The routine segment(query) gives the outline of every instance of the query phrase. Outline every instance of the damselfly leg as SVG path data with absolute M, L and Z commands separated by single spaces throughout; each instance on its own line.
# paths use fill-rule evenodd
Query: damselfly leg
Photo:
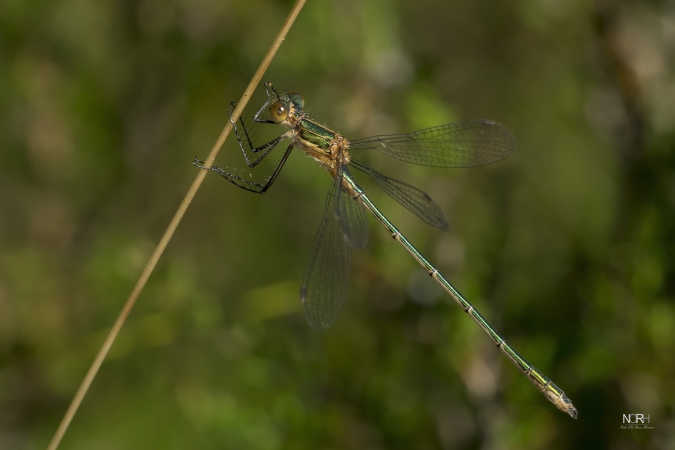
M 239 117 L 239 124 L 231 120 L 234 130 L 235 136 L 243 155 L 246 165 L 250 168 L 256 167 L 278 144 L 286 135 L 286 133 L 281 134 L 268 142 L 258 146 L 254 145 L 245 124 L 243 117 Z M 249 152 L 254 153 L 263 152 L 255 159 L 251 160 L 249 157 Z M 254 117 L 254 121 L 261 123 L 267 123 L 269 122 L 258 119 L 256 114 Z M 241 137 L 239 129 L 241 127 L 246 141 Z M 231 114 L 232 114 L 235 103 L 231 101 Z
M 250 180 L 244 179 L 233 171 L 223 168 L 214 166 L 208 167 L 204 166 L 204 161 L 196 159 L 193 160 L 193 165 L 201 169 L 204 169 L 219 175 L 238 187 L 250 192 L 261 194 L 267 191 L 277 178 L 293 149 L 293 144 L 290 144 L 279 162 L 275 168 L 271 176 L 267 178 L 266 182 L 260 183 Z
M 204 161 L 197 159 L 193 160 L 193 165 L 202 169 L 208 170 L 219 175 L 238 187 L 247 191 L 261 194 L 267 191 L 274 182 L 285 164 L 293 148 L 293 144 L 291 143 L 276 166 L 271 176 L 268 177 L 265 182 L 261 183 L 243 178 L 230 169 L 214 166 L 208 167 L 204 166 Z M 243 118 L 239 118 L 239 127 L 235 121 L 231 121 L 233 126 L 236 138 L 241 150 L 246 164 L 248 168 L 254 168 L 262 162 L 287 134 L 286 132 L 265 143 L 259 146 L 254 146 L 244 122 Z M 254 153 L 263 152 L 254 159 L 249 159 L 249 152 Z M 254 120 L 261 123 L 266 123 L 268 121 L 258 120 L 258 114 L 255 115 Z M 241 137 L 239 132 L 240 125 L 245 137 L 245 142 Z M 233 101 L 230 108 L 234 108 L 235 104 Z

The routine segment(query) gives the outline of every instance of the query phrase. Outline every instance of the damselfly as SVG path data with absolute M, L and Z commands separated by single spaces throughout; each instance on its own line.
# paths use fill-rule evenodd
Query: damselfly
M 203 161 L 195 160 L 193 165 L 220 175 L 241 189 L 262 194 L 274 183 L 294 147 L 299 147 L 329 172 L 334 181 L 326 199 L 323 216 L 315 238 L 313 254 L 302 284 L 300 295 L 308 322 L 315 327 L 329 327 L 346 299 L 352 248 L 363 248 L 367 240 L 366 209 L 382 223 L 392 236 L 484 331 L 506 355 L 557 408 L 576 419 L 577 410 L 563 391 L 522 357 L 490 326 L 486 320 L 406 238 L 383 214 L 354 180 L 349 169 L 353 168 L 367 175 L 390 196 L 429 225 L 442 229 L 448 227 L 444 215 L 438 205 L 424 192 L 404 182 L 386 176 L 354 159 L 370 151 L 376 150 L 406 163 L 446 168 L 469 167 L 492 163 L 506 157 L 514 148 L 513 136 L 500 124 L 486 120 L 447 124 L 403 134 L 380 135 L 356 140 L 348 140 L 338 133 L 313 120 L 304 110 L 304 98 L 296 93 L 278 93 L 269 81 L 265 84 L 267 99 L 253 117 L 255 122 L 285 126 L 286 131 L 270 141 L 259 146 L 253 144 L 243 119 L 233 124 L 236 137 L 248 167 L 253 169 L 282 141 L 289 141 L 288 146 L 272 173 L 263 184 L 240 177 L 232 170 L 216 167 L 205 167 Z

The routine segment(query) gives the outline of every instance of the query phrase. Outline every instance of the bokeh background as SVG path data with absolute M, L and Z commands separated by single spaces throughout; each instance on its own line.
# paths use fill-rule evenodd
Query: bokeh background
M 309 113 L 350 137 L 411 130 L 459 119 L 488 118 L 505 123 L 518 138 L 518 151 L 507 161 L 483 169 L 443 170 L 406 166 L 377 155 L 367 158 L 372 166 L 427 190 L 448 214 L 450 231 L 432 230 L 373 187 L 372 198 L 524 356 L 562 387 L 580 410 L 575 422 L 553 407 L 373 220 L 369 248 L 355 254 L 350 297 L 334 327 L 324 333 L 311 330 L 305 323 L 298 294 L 329 183 L 312 161 L 296 151 L 274 187 L 263 197 L 244 192 L 217 177 L 208 177 L 102 368 L 62 444 L 63 449 L 326 449 L 675 448 L 675 258 L 675 1 L 397 1 L 309 1 L 265 77 L 281 89 L 303 92 Z M 169 1 L 4 0 L 0 8 L 0 449 L 44 448 L 146 261 L 195 174 L 191 159 L 205 156 L 229 116 L 228 103 L 240 95 L 289 10 L 291 1 Z M 623 413 L 649 413 L 653 430 L 621 430 Z M 217 163 L 245 168 L 235 141 L 228 141 Z M 265 97 L 260 90 L 246 111 L 250 115 Z M 272 166 L 264 165 L 253 175 L 263 179 Z

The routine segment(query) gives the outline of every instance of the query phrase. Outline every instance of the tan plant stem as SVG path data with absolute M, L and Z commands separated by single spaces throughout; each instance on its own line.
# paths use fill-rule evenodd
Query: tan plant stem
M 172 238 L 186 211 L 206 176 L 206 171 L 200 169 L 161 238 L 151 255 L 111 329 L 81 383 L 48 446 L 48 450 L 53 450 L 57 449 L 74 416 L 91 385 L 116 338 L 158 262 Z M 236 122 L 239 118 L 294 22 L 307 0 L 297 0 L 282 27 L 248 85 L 236 106 L 230 119 L 224 127 L 206 159 L 205 166 L 211 166 L 224 143 L 232 130 L 232 122 Z

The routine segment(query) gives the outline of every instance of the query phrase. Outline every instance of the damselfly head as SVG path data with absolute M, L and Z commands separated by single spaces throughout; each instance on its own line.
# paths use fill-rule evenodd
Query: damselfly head
M 299 93 L 294 93 L 278 92 L 269 81 L 265 83 L 265 88 L 268 99 L 256 115 L 256 117 L 267 116 L 267 119 L 275 123 L 282 123 L 288 119 L 292 111 L 297 114 L 303 110 L 304 104 L 304 99 Z

